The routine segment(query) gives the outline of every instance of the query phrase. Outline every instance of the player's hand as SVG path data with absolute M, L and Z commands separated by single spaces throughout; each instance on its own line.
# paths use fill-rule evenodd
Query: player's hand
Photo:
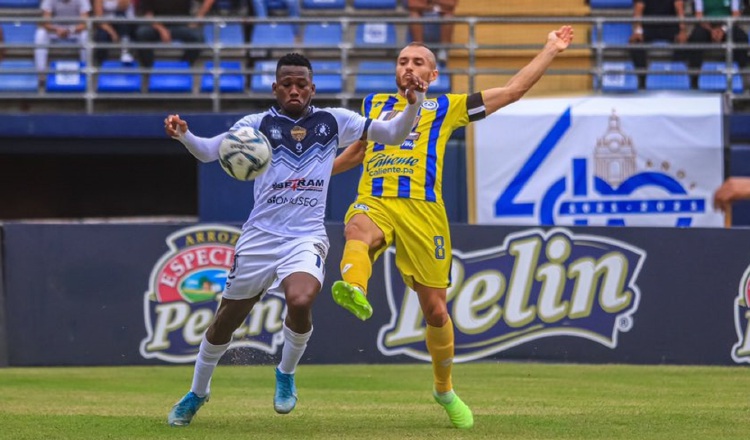
M 425 93 L 428 87 L 428 83 L 420 78 L 410 73 L 406 73 L 405 78 L 407 80 L 406 89 L 406 97 L 409 104 L 414 104 L 417 98 L 415 92 L 415 91 Z
M 548 35 L 547 45 L 554 48 L 559 52 L 563 52 L 569 46 L 573 39 L 574 35 L 574 31 L 572 26 L 566 25 L 555 31 L 550 32 Z
M 170 115 L 165 118 L 164 123 L 165 131 L 168 136 L 173 138 L 177 138 L 188 131 L 188 127 L 187 122 L 183 120 L 177 115 Z
M 718 188 L 714 195 L 714 201 L 713 199 L 714 208 L 725 212 L 730 208 L 732 203 L 736 201 L 750 199 L 750 177 L 730 177 Z

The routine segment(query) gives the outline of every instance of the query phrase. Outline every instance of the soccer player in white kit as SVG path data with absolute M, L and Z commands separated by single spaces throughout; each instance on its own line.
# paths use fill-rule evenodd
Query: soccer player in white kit
M 236 245 L 234 265 L 229 274 L 218 310 L 201 343 L 196 362 L 191 390 L 172 408 L 168 416 L 168 423 L 173 426 L 187 426 L 210 395 L 210 379 L 217 364 L 230 345 L 232 336 L 264 293 L 274 289 L 281 289 L 286 297 L 287 313 L 283 326 L 284 342 L 281 359 L 276 369 L 274 408 L 280 415 L 292 412 L 297 401 L 294 373 L 312 333 L 312 303 L 322 287 L 324 278 L 324 262 L 329 244 L 324 225 L 326 196 L 337 148 L 348 146 L 358 140 L 370 140 L 388 145 L 401 144 L 410 133 L 428 84 L 414 75 L 409 83 L 407 97 L 409 103 L 403 113 L 388 121 L 371 120 L 344 108 L 316 108 L 310 104 L 315 91 L 311 64 L 304 56 L 294 53 L 283 56 L 277 64 L 276 81 L 272 87 L 278 105 L 262 113 L 247 115 L 233 125 L 232 130 L 249 125 L 263 132 L 273 146 L 273 159 L 270 168 L 255 180 L 255 205 Z M 197 137 L 188 130 L 187 123 L 177 115 L 169 115 L 164 121 L 166 134 L 178 140 L 198 159 L 204 162 L 217 161 L 220 142 L 227 133 L 210 138 Z

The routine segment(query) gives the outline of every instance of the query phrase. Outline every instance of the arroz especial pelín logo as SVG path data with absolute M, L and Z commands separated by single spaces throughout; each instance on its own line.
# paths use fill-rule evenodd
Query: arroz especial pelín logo
M 198 225 L 179 230 L 167 237 L 166 242 L 169 249 L 154 266 L 149 279 L 149 287 L 144 296 L 144 321 L 148 336 L 141 342 L 140 353 L 145 358 L 156 358 L 169 362 L 179 363 L 194 362 L 204 333 L 212 321 L 225 287 L 227 275 L 234 264 L 234 247 L 241 233 L 240 229 L 222 225 Z M 255 306 L 244 323 L 235 331 L 231 348 L 249 347 L 274 355 L 283 342 L 282 325 L 286 310 L 284 299 L 267 293 Z
M 452 285 L 447 292 L 448 308 L 455 327 L 455 362 L 480 359 L 536 339 L 560 336 L 572 336 L 590 340 L 610 348 L 617 348 L 619 333 L 630 331 L 640 300 L 640 292 L 636 282 L 647 252 L 627 243 L 601 236 L 577 234 L 561 227 L 550 230 L 530 229 L 509 235 L 501 246 L 462 253 L 454 248 L 451 277 Z M 377 342 L 380 352 L 388 356 L 401 354 L 424 361 L 431 360 L 425 346 L 425 322 L 416 294 L 404 284 L 396 269 L 394 249 L 389 247 L 385 255 L 386 292 L 391 314 L 391 321 L 380 329 Z

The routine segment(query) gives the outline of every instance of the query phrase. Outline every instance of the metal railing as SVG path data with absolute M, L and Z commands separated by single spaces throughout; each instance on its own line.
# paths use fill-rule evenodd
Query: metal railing
M 361 95 L 346 87 L 346 80 L 360 74 L 383 73 L 378 71 L 357 70 L 350 62 L 355 59 L 365 59 L 371 54 L 395 60 L 396 53 L 404 44 L 404 29 L 415 19 L 396 17 L 381 18 L 335 17 L 321 17 L 260 19 L 256 18 L 212 17 L 199 20 L 190 18 L 158 18 L 111 19 L 93 18 L 85 20 L 89 38 L 81 44 L 85 54 L 85 66 L 80 70 L 86 79 L 86 90 L 81 93 L 18 93 L 10 92 L 0 93 L 0 100 L 83 100 L 86 113 L 94 113 L 96 102 L 127 100 L 187 100 L 210 101 L 212 111 L 221 112 L 227 102 L 241 100 L 269 100 L 271 94 L 254 92 L 249 83 L 244 93 L 225 93 L 220 90 L 219 78 L 224 74 L 241 75 L 265 75 L 266 71 L 243 67 L 239 70 L 226 70 L 220 67 L 222 60 L 246 58 L 248 50 L 273 52 L 302 50 L 306 53 L 328 52 L 324 59 L 338 59 L 341 63 L 341 71 L 321 71 L 316 73 L 333 73 L 342 75 L 342 92 L 321 98 L 337 101 L 347 108 L 353 99 L 361 99 Z M 727 82 L 726 95 L 733 100 L 750 100 L 750 94 L 735 94 L 732 89 L 732 79 L 734 75 L 750 76 L 750 70 L 734 67 L 733 51 L 750 49 L 748 42 L 733 42 L 730 37 L 723 43 L 699 44 L 678 44 L 668 43 L 657 46 L 650 44 L 612 44 L 604 42 L 605 25 L 609 23 L 633 23 L 633 17 L 458 17 L 450 19 L 426 18 L 417 21 L 425 26 L 452 23 L 457 27 L 466 27 L 467 42 L 447 44 L 430 43 L 430 48 L 449 50 L 452 56 L 466 59 L 466 67 L 452 67 L 441 70 L 446 74 L 467 76 L 467 92 L 475 92 L 479 75 L 511 75 L 517 73 L 517 68 L 478 68 L 478 61 L 486 51 L 497 51 L 532 58 L 534 52 L 540 50 L 547 34 L 529 36 L 539 44 L 515 43 L 491 44 L 478 40 L 478 31 L 484 26 L 550 24 L 549 31 L 565 23 L 578 28 L 574 42 L 568 50 L 590 58 L 590 65 L 583 68 L 550 68 L 546 76 L 587 75 L 594 87 L 600 87 L 606 74 L 657 74 L 644 68 L 631 71 L 604 68 L 604 62 L 610 59 L 629 59 L 629 51 L 633 49 L 672 51 L 710 50 L 723 52 Z M 95 79 L 102 71 L 94 62 L 94 50 L 99 48 L 120 49 L 120 43 L 98 43 L 93 41 L 95 28 L 100 22 L 142 24 L 157 22 L 168 24 L 195 23 L 213 27 L 214 41 L 203 43 L 162 44 L 131 41 L 128 46 L 129 50 L 152 49 L 159 51 L 181 51 L 187 49 L 200 49 L 205 52 L 202 59 L 214 61 L 210 70 L 195 66 L 188 70 L 159 70 L 158 73 L 187 73 L 197 77 L 208 73 L 213 76 L 213 90 L 208 93 L 145 93 L 127 94 L 97 92 Z M 284 45 L 247 43 L 226 45 L 217 39 L 221 28 L 229 24 L 249 24 L 288 23 L 300 25 L 325 22 L 341 24 L 342 40 L 334 45 L 313 45 L 298 43 Z M 396 44 L 367 47 L 357 46 L 352 38 L 354 27 L 368 23 L 389 23 L 400 29 Z M 643 24 L 683 22 L 689 26 L 697 25 L 698 20 L 691 18 L 644 18 L 637 20 Z M 145 77 L 155 72 L 151 68 L 140 67 L 123 69 L 107 69 L 106 73 L 139 73 Z M 726 17 L 718 20 L 730 29 L 734 26 L 748 27 L 750 19 Z M 42 21 L 39 17 L 12 18 L 0 16 L 0 23 L 38 23 Z M 39 46 L 32 44 L 11 44 L 6 42 L 0 45 L 7 52 L 18 50 L 30 51 Z M 12 73 L 33 73 L 45 76 L 57 72 L 48 67 L 43 71 L 14 69 Z M 81 23 L 81 18 L 51 20 L 61 24 Z M 51 53 L 62 48 L 71 49 L 70 45 L 48 44 Z M 687 70 L 689 75 L 700 75 L 700 70 Z M 587 35 L 589 30 L 598 37 L 594 40 Z

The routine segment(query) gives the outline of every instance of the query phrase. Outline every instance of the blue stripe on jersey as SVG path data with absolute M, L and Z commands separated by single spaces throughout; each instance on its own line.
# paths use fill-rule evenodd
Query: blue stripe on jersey
M 373 120 L 368 117 L 365 122 L 362 135 L 361 135 L 360 139 L 367 139 L 367 134 L 370 126 Z
M 436 202 L 435 186 L 437 169 L 437 147 L 440 130 L 447 114 L 450 103 L 446 95 L 442 95 L 437 98 L 438 108 L 433 122 L 430 128 L 430 132 L 427 149 L 427 156 L 425 182 L 425 201 Z
M 380 177 L 378 178 L 373 178 L 372 181 L 372 195 L 375 196 L 382 196 L 383 192 L 383 188 L 384 178 Z
M 398 197 L 403 198 L 410 198 L 410 193 L 411 179 L 407 176 L 398 176 Z
M 384 105 L 382 110 L 380 114 L 383 114 L 392 111 L 394 105 L 398 102 L 398 98 L 395 96 L 390 96 Z M 375 143 L 373 147 L 373 151 L 380 151 L 384 150 L 385 144 Z
M 372 105 L 372 102 L 375 95 L 373 94 L 369 94 L 365 99 L 363 103 L 363 116 L 368 117 L 369 119 Z

